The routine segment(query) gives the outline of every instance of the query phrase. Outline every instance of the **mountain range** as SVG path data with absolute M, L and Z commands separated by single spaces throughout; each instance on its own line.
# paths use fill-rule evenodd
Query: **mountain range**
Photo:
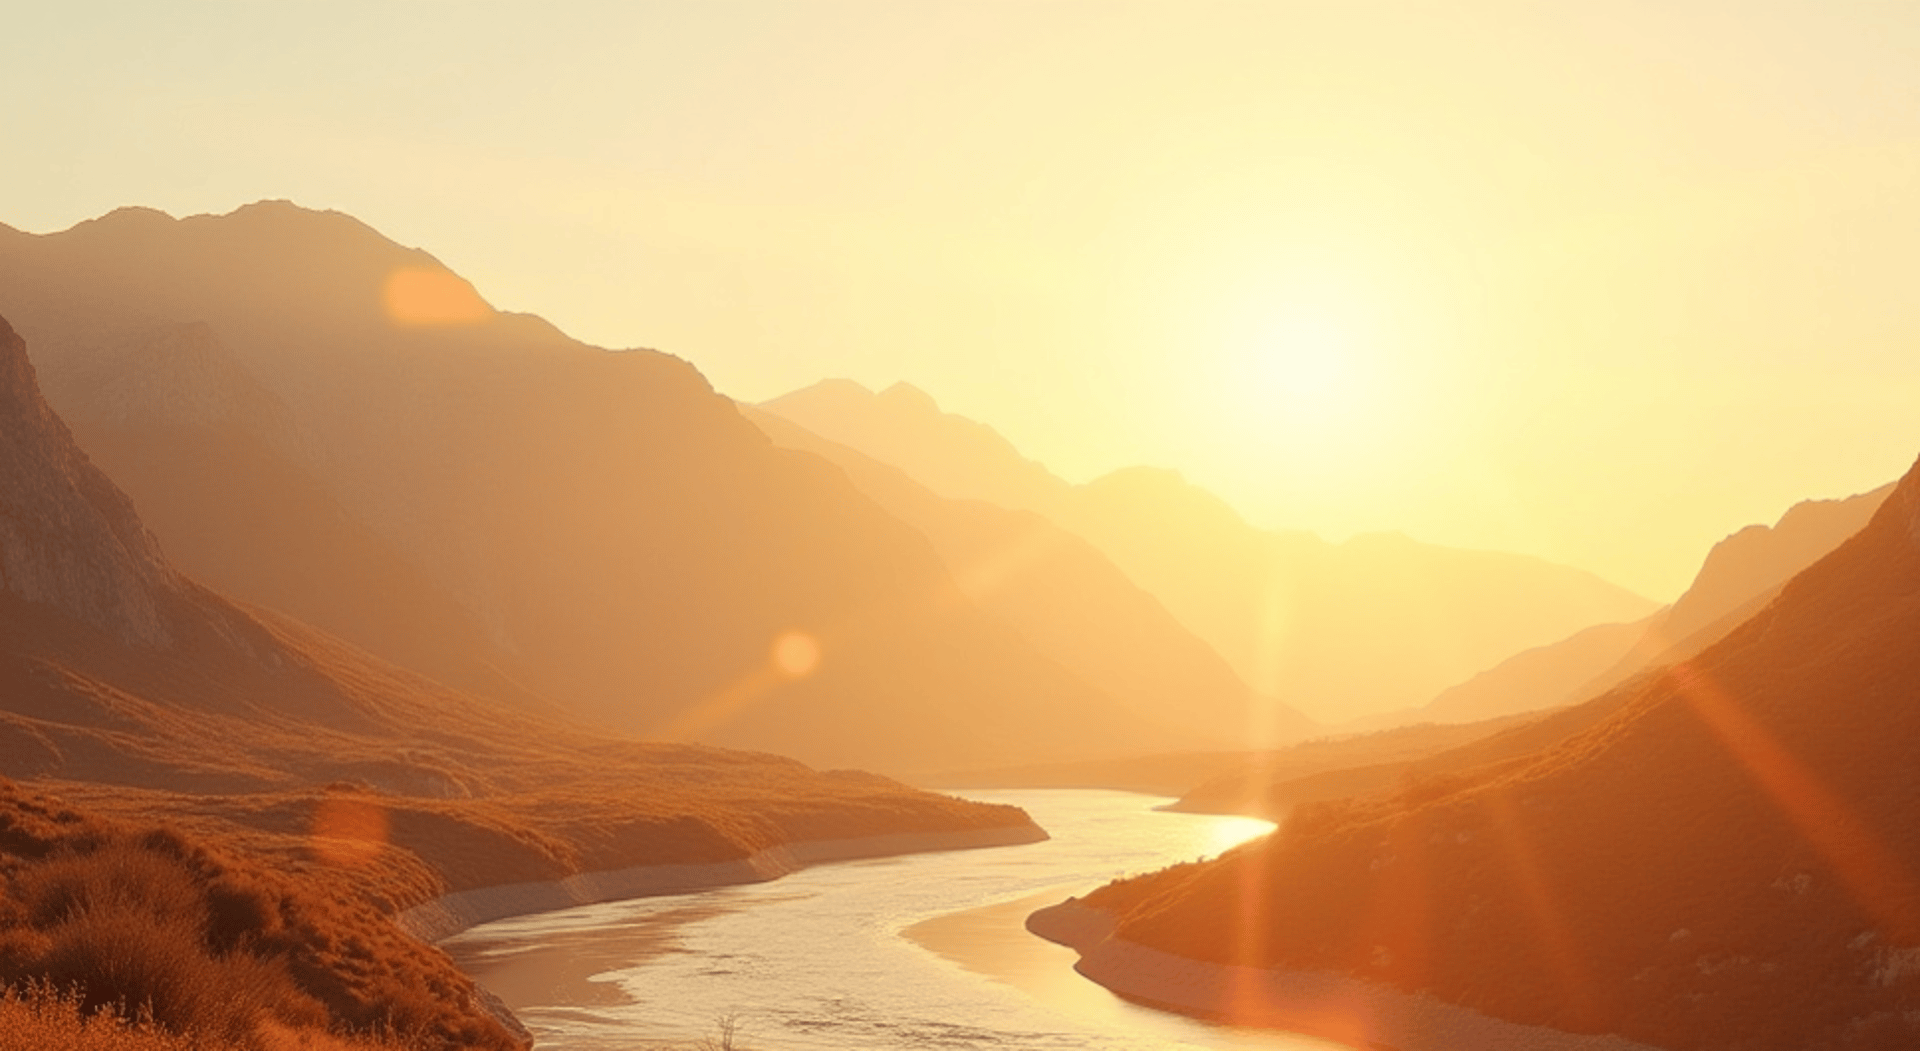
M 1407 708 L 1525 648 L 1551 643 L 1592 624 L 1640 618 L 1655 604 L 1585 572 L 1523 556 L 1431 546 L 1394 534 L 1363 535 L 1335 545 L 1305 532 L 1274 532 L 1253 527 L 1225 502 L 1167 469 L 1129 467 L 1082 485 L 1071 485 L 1045 471 L 985 425 L 940 410 L 930 397 L 904 383 L 877 394 L 848 380 L 826 381 L 763 403 L 758 407 L 903 470 L 940 495 L 1036 512 L 1092 544 L 1137 585 L 1156 597 L 1179 622 L 1215 649 L 1253 690 L 1327 724 Z
M 29 339 L 52 402 L 186 570 L 246 600 L 275 608 L 452 686 L 631 733 L 779 750 L 819 764 L 913 770 L 1003 759 L 1113 754 L 1167 740 L 1168 731 L 1082 679 L 973 605 L 923 536 L 880 509 L 818 458 L 777 449 L 685 361 L 648 350 L 609 352 L 574 342 L 534 317 L 498 313 L 428 255 L 396 245 L 351 218 L 268 201 L 227 215 L 180 218 L 129 208 L 49 236 L 0 229 L 0 307 Z

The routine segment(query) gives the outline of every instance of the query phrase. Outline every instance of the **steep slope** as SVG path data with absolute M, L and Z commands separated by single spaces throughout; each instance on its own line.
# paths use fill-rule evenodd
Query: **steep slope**
M 782 757 L 679 745 L 647 745 L 604 738 L 473 699 L 387 665 L 298 623 L 241 608 L 174 571 L 154 545 L 128 501 L 86 458 L 40 397 L 20 338 L 0 322 L 0 565 L 0 776 L 67 779 L 109 786 L 115 799 L 132 790 L 181 793 L 161 807 L 179 819 L 248 804 L 189 793 L 261 791 L 296 794 L 282 806 L 311 815 L 333 787 L 359 794 L 376 811 L 437 813 L 447 841 L 404 844 L 416 859 L 398 859 L 380 893 L 399 903 L 531 868 L 556 878 L 584 868 L 744 855 L 796 839 L 918 832 L 1033 829 L 1016 812 L 927 795 L 871 775 L 823 775 Z M 483 828 L 515 833 L 488 853 L 461 853 Z
M 0 322 L 0 509 L 0 589 L 17 599 L 49 606 L 132 644 L 160 645 L 172 635 L 161 606 L 181 586 L 160 560 L 155 541 L 139 521 L 130 502 L 90 465 L 39 394 L 23 342 L 10 326 Z
M 192 1046 L 258 1046 L 261 1033 L 344 1027 L 388 1032 L 411 1048 L 508 1050 L 525 1046 L 445 958 L 408 934 L 443 934 L 466 922 L 572 902 L 778 876 L 805 861 L 1033 841 L 1045 835 L 1017 810 L 934 796 L 869 773 L 819 773 L 779 756 L 606 739 L 488 704 L 391 667 L 294 621 L 238 607 L 171 568 L 126 498 L 93 466 L 40 395 L 23 340 L 0 320 L 0 762 L 0 984 L 82 989 L 88 1008 L 116 1003 L 204 1040 Z M 13 787 L 17 777 L 85 799 L 88 812 Z
M 971 606 L 923 538 L 860 495 L 839 472 L 811 457 L 776 449 L 684 361 L 651 351 L 609 352 L 575 343 L 535 318 L 498 313 L 426 253 L 399 247 L 349 217 L 266 202 L 226 215 L 180 219 L 132 208 L 45 237 L 0 230 L 0 304 L 32 338 L 69 411 L 103 441 L 103 459 L 140 495 L 218 489 L 235 462 L 322 516 L 328 501 L 344 511 L 346 526 L 316 525 L 276 501 L 247 543 L 209 544 L 247 493 L 211 503 L 176 500 L 155 516 L 166 543 L 194 553 L 196 567 L 248 599 L 298 610 L 383 655 L 471 687 L 550 698 L 570 712 L 625 731 L 785 751 L 819 763 L 910 770 L 1027 758 L 1109 755 L 1147 746 L 1157 731 Z M 285 410 L 270 429 L 253 413 L 227 413 L 242 438 L 176 427 L 164 411 L 120 412 L 126 392 L 63 380 L 140 334 L 202 322 L 231 359 Z M 384 556 L 393 606 L 354 600 L 352 578 L 378 572 L 358 559 Z M 170 370 L 140 392 L 151 404 L 171 401 L 186 370 Z M 329 567 L 336 558 L 354 568 L 340 575 L 284 567 Z M 385 612 L 414 607 L 433 615 L 418 620 Z
M 1378 985 L 1417 990 L 1506 1019 L 1583 1032 L 1613 1032 L 1668 1048 L 1906 1048 L 1920 1038 L 1920 830 L 1911 819 L 1920 796 L 1912 764 L 1920 733 L 1920 465 L 1903 479 L 1863 530 L 1792 580 L 1766 608 L 1693 658 L 1621 692 L 1616 712 L 1548 750 L 1383 796 L 1305 809 L 1277 836 L 1219 859 L 1113 885 L 1053 918 L 1056 933 L 1079 944 L 1095 976 L 1135 944 L 1197 961 L 1356 975 Z M 1118 917 L 1111 940 L 1087 919 Z M 1116 965 L 1102 980 L 1124 984 L 1128 970 Z M 1201 969 L 1216 978 L 1257 972 Z M 1349 1020 L 1367 1030 L 1366 1008 Z
M 941 411 L 923 393 L 901 386 L 877 395 L 847 381 L 830 381 L 764 403 L 761 408 L 901 469 L 943 495 L 986 500 L 1041 513 L 1089 542 L 1217 651 L 1253 689 L 1327 723 L 1415 706 L 1442 690 L 1524 648 L 1549 643 L 1596 623 L 1633 619 L 1652 611 L 1653 604 L 1586 573 L 1520 556 L 1442 548 L 1395 536 L 1361 536 L 1336 546 L 1304 532 L 1271 532 L 1250 527 L 1229 505 L 1168 470 L 1124 469 L 1083 486 L 1071 486 L 1044 472 L 987 427 Z
M 1588 694 L 1622 681 L 1643 670 L 1691 657 L 1722 637 L 1772 600 L 1795 575 L 1831 552 L 1863 528 L 1895 489 L 1891 483 L 1878 489 L 1838 500 L 1807 500 L 1792 506 L 1772 528 L 1762 524 L 1747 526 L 1714 546 L 1688 590 L 1668 609 L 1655 617 L 1631 653 L 1584 688 Z
M 1711 550 L 1688 590 L 1671 606 L 1635 623 L 1597 626 L 1550 645 L 1529 650 L 1440 693 L 1427 704 L 1396 717 L 1405 721 L 1466 722 L 1571 703 L 1596 695 L 1642 671 L 1688 658 L 1728 633 L 1771 600 L 1791 577 L 1828 553 L 1863 527 L 1891 491 L 1892 484 L 1870 492 L 1838 500 L 1809 500 L 1792 506 L 1774 526 L 1752 525 L 1728 537 Z
M 131 495 L 145 522 L 166 541 L 171 561 L 197 580 L 294 616 L 454 687 L 537 708 L 543 703 L 513 679 L 513 656 L 492 646 L 480 624 L 419 568 L 353 516 L 298 460 L 301 441 L 286 406 L 236 361 L 209 325 L 162 324 L 80 344 L 52 357 L 42 379 L 49 401 L 67 407 L 63 416 L 89 457 Z
M 1307 735 L 1316 725 L 1283 705 L 1257 698 L 1224 661 L 1083 540 L 1041 516 L 977 500 L 955 500 L 935 494 L 898 470 L 765 411 L 747 408 L 747 416 L 780 446 L 812 452 L 840 466 L 863 493 L 928 538 L 967 597 L 1069 670 L 1130 706 L 1136 713 L 1168 729 L 1160 748 L 1177 748 L 1183 740 L 1218 747 L 1245 746 L 1252 741 L 1285 742 Z

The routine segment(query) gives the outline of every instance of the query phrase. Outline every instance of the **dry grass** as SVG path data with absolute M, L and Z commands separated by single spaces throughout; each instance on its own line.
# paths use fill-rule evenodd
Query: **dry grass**
M 421 1043 L 374 1035 L 347 1037 L 309 1029 L 294 1029 L 278 1023 L 264 1023 L 244 1041 L 203 1034 L 170 1031 L 147 1016 L 130 1017 L 113 1009 L 88 1010 L 80 996 L 44 983 L 31 984 L 0 990 L 0 1051 L 422 1051 Z
M 114 825 L 33 797 L 0 780 L 0 986 L 10 990 L 7 1009 L 80 1039 L 151 1040 L 176 1037 L 195 1047 L 403 1047 L 411 1049 L 511 1049 L 516 1041 L 476 1004 L 472 984 L 439 952 L 412 940 L 363 902 L 210 850 L 177 831 Z

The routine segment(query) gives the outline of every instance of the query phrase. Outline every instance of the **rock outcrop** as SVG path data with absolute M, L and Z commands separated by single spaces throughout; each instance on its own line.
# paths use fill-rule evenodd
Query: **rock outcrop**
M 133 643 L 162 647 L 172 637 L 161 611 L 161 596 L 176 584 L 160 556 L 157 543 L 141 523 L 130 501 L 77 449 L 67 429 L 42 398 L 24 341 L 4 319 L 0 319 L 0 590 L 24 601 L 52 607 Z

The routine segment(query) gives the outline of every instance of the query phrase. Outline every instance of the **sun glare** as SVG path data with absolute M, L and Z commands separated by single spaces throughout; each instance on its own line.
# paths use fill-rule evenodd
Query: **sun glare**
M 1276 318 L 1251 349 L 1246 371 L 1253 393 L 1289 411 L 1334 414 L 1350 409 L 1364 394 L 1351 333 L 1331 318 L 1303 313 L 1292 313 Z
M 1258 438 L 1260 444 L 1325 455 L 1336 448 L 1356 446 L 1386 424 L 1384 378 L 1376 361 L 1379 351 L 1375 328 L 1350 295 L 1257 296 L 1240 308 L 1225 333 L 1218 357 L 1216 390 L 1238 429 Z

